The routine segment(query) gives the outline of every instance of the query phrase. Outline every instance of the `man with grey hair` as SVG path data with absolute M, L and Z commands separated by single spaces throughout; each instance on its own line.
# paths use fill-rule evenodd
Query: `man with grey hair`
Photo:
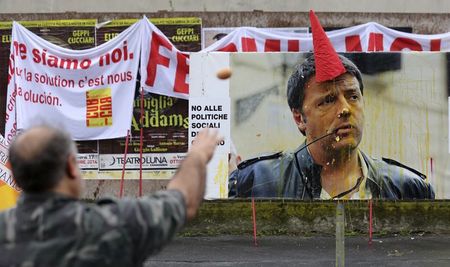
M 194 217 L 204 195 L 207 164 L 211 158 L 219 140 L 217 133 L 207 129 L 200 132 L 183 162 L 167 187 L 167 191 L 162 191 L 137 199 L 103 199 L 93 205 L 79 201 L 84 185 L 76 159 L 76 147 L 68 134 L 58 129 L 46 126 L 39 126 L 30 129 L 17 136 L 10 147 L 10 161 L 14 178 L 23 191 L 16 207 L 0 214 L 0 266 L 141 266 L 147 257 L 162 248 L 186 222 Z

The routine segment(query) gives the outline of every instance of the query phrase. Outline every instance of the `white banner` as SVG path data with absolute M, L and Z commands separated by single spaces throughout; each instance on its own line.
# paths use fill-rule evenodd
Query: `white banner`
M 33 123 L 40 122 L 63 128 L 71 133 L 74 140 L 91 140 L 113 138 L 125 136 L 131 124 L 133 102 L 140 51 L 141 21 L 132 26 L 110 41 L 95 48 L 84 50 L 72 50 L 63 48 L 50 43 L 34 34 L 16 22 L 13 24 L 9 66 L 5 137 L 9 143 L 18 129 L 24 129 L 30 127 Z
M 186 99 L 189 97 L 189 86 L 188 82 L 189 68 L 189 55 L 179 51 L 161 31 L 157 28 L 146 18 L 143 18 L 144 29 L 142 38 L 141 74 L 141 85 L 145 91 Z
M 202 50 L 208 47 L 225 36 L 233 32 L 235 30 L 240 28 L 238 27 L 202 27 L 202 34 L 201 38 L 202 44 Z M 277 32 L 300 33 L 309 33 L 309 27 L 287 27 L 283 28 L 277 27 L 279 28 L 259 28 L 259 30 L 264 30 Z
M 431 35 L 427 35 L 406 33 L 390 29 L 374 22 L 373 22 L 328 32 L 326 32 L 337 52 L 371 52 L 375 51 L 386 52 L 409 51 L 450 51 L 450 33 Z M 218 41 L 202 51 L 203 52 L 219 51 L 234 52 L 306 52 L 312 50 L 312 38 L 310 34 L 304 33 L 292 33 L 247 27 L 241 27 L 230 33 Z

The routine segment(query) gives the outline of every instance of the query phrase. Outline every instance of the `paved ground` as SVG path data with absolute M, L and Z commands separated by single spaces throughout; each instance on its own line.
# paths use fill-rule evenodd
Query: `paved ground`
M 220 236 L 218 237 L 191 237 L 177 238 L 159 254 L 152 257 L 146 262 L 145 266 L 268 266 L 335 266 L 335 247 L 336 243 L 334 237 L 289 237 L 283 236 L 258 238 L 259 245 L 255 247 L 251 236 Z M 431 266 L 435 267 L 444 266 L 450 266 L 450 236 L 424 235 L 413 235 L 409 236 L 397 236 L 378 238 L 373 239 L 373 244 L 369 246 L 367 237 L 346 237 L 345 242 L 345 266 Z

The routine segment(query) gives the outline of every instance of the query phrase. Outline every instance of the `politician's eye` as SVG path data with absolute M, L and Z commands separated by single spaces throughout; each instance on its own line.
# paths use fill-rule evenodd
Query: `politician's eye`
M 356 100 L 354 101 L 359 100 L 360 96 L 359 95 L 355 93 L 356 94 L 352 94 L 350 97 L 351 100 Z
M 325 106 L 331 104 L 335 102 L 335 96 L 331 95 L 327 95 L 329 96 L 326 96 L 323 100 L 318 103 L 319 108 L 321 106 Z

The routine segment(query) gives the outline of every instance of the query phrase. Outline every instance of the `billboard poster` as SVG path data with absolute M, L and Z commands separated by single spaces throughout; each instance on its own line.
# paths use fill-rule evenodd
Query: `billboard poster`
M 178 50 L 185 52 L 197 52 L 201 50 L 201 33 L 202 25 L 201 18 L 193 17 L 189 17 L 185 18 L 181 17 L 179 18 L 149 18 L 150 22 L 160 29 L 164 34 Z
M 312 199 L 365 199 L 372 198 L 389 200 L 402 199 L 446 199 L 450 198 L 448 138 L 449 120 L 448 104 L 449 80 L 449 55 L 445 53 L 404 53 L 349 53 L 343 54 L 358 66 L 362 74 L 362 85 L 348 73 L 350 86 L 339 87 L 337 83 L 330 84 L 333 94 L 324 94 L 323 101 L 315 102 L 307 97 L 318 92 L 306 93 L 301 108 L 303 113 L 288 106 L 287 85 L 295 66 L 309 57 L 310 53 L 229 53 L 229 66 L 233 72 L 228 84 L 231 110 L 231 138 L 236 148 L 236 154 L 240 156 L 237 169 L 230 174 L 228 197 L 246 197 Z M 191 69 L 198 68 L 209 69 L 208 65 L 217 54 L 212 53 L 203 56 L 203 63 L 191 59 Z M 212 90 L 222 81 L 204 80 L 196 85 L 205 91 Z M 327 106 L 341 105 L 346 96 L 348 102 L 359 103 L 356 109 L 353 104 L 321 113 Z M 326 184 L 329 172 L 338 170 L 341 165 L 343 172 L 333 172 L 335 187 Z M 340 94 L 339 88 L 351 88 L 345 97 Z M 346 164 L 350 158 L 355 159 L 356 169 Z M 310 83 L 308 88 L 321 88 Z

